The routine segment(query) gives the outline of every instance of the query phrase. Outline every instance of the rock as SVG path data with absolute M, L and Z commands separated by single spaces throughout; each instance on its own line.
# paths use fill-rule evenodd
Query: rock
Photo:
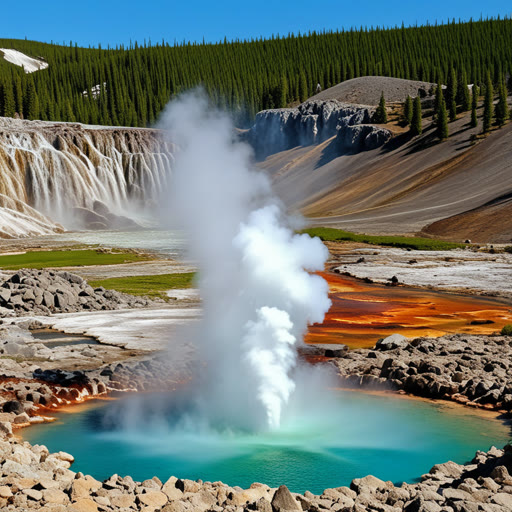
M 281 485 L 275 493 L 271 503 L 274 512 L 298 511 L 302 511 L 302 508 L 299 504 L 294 498 L 288 489 L 285 485 Z
M 407 337 L 397 333 L 396 333 L 384 338 L 379 340 L 376 345 L 374 350 L 382 350 L 380 351 L 393 350 L 398 348 L 405 349 L 409 345 L 409 341 Z
M 183 491 L 175 486 L 178 480 L 176 477 L 171 476 L 163 486 L 162 488 L 162 492 L 167 495 L 167 496 L 170 501 L 175 500 L 181 499 L 183 495 Z
M 23 405 L 18 401 L 16 400 L 12 400 L 4 403 L 2 409 L 5 412 L 19 414 L 23 413 L 24 411 Z
M 109 500 L 113 507 L 122 508 L 128 508 L 132 507 L 135 503 L 135 496 L 131 494 L 123 494 L 116 496 L 112 496 Z
M 506 493 L 498 493 L 491 497 L 492 502 L 498 505 L 505 507 L 505 510 L 512 510 L 512 494 Z
M 23 413 L 18 415 L 14 418 L 13 423 L 17 425 L 22 424 L 30 423 L 30 419 L 28 415 L 24 411 Z
M 10 488 L 10 487 L 3 485 L 4 486 L 0 486 L 0 498 L 8 499 L 9 498 L 13 496 L 13 494 Z
M 163 492 L 159 491 L 154 491 L 152 490 L 144 494 L 139 494 L 136 499 L 142 504 L 146 506 L 158 508 L 163 507 L 168 501 L 168 497 Z
M 89 496 L 93 492 L 97 491 L 102 487 L 102 483 L 96 480 L 88 475 L 84 477 L 76 479 L 72 483 L 70 495 L 72 500 L 74 501 L 80 498 L 84 498 Z
M 12 426 L 10 422 L 0 421 L 0 434 L 4 436 L 12 436 Z
M 270 502 L 266 499 L 262 497 L 256 502 L 255 507 L 254 507 L 256 511 L 261 512 L 273 512 L 272 506 Z
M 98 512 L 98 507 L 96 503 L 92 499 L 88 498 L 82 498 L 72 503 L 71 510 L 78 512 Z
M 42 497 L 46 503 L 61 504 L 65 504 L 69 503 L 69 498 L 67 494 L 60 490 L 56 488 L 52 488 L 48 489 L 44 489 L 42 492 Z
M 433 475 L 440 476 L 453 479 L 460 477 L 463 471 L 463 467 L 451 461 L 445 463 L 436 465 L 432 467 L 429 473 Z
M 31 499 L 35 501 L 40 501 L 43 497 L 43 493 L 40 491 L 33 489 L 24 489 L 22 492 Z
M 347 151 L 356 152 L 375 149 L 385 144 L 392 136 L 392 134 L 389 130 L 371 125 L 356 125 L 354 126 L 345 126 L 340 128 L 337 134 L 336 141 L 339 149 L 343 152 Z
M 363 478 L 355 479 L 350 483 L 350 489 L 351 489 L 359 494 L 364 492 L 382 490 L 386 489 L 389 485 L 387 483 L 375 477 L 370 475 Z

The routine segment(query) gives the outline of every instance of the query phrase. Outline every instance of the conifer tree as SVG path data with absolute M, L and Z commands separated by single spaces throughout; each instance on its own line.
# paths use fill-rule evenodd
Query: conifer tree
M 448 119 L 445 101 L 443 96 L 441 94 L 441 100 L 438 111 L 436 116 L 437 118 L 437 133 L 438 137 L 442 140 L 448 138 L 449 134 L 448 123 Z
M 444 98 L 442 86 L 441 82 L 439 81 L 436 88 L 435 95 L 434 109 L 433 118 L 434 122 L 436 120 L 436 116 L 440 108 L 441 103 L 444 102 Z
M 471 101 L 469 89 L 467 82 L 467 76 L 465 71 L 463 71 L 458 81 L 457 99 L 457 103 L 461 106 L 461 111 L 465 112 L 469 110 L 471 105 Z
M 404 107 L 404 116 L 403 116 L 406 126 L 408 126 L 411 124 L 413 115 L 413 103 L 412 98 L 408 95 L 405 102 Z
M 3 92 L 2 90 L 3 96 L 2 102 L 3 108 L 3 115 L 6 117 L 13 117 L 15 113 L 15 104 L 12 86 L 10 83 L 4 83 L 3 86 Z
M 455 71 L 452 67 L 449 75 L 449 79 L 447 85 L 447 98 L 446 100 L 448 104 L 450 119 L 450 121 L 455 121 L 457 114 L 456 101 L 457 83 L 457 79 Z
M 493 104 L 493 97 L 494 95 L 493 90 L 493 86 L 491 80 L 490 75 L 488 72 L 484 101 L 483 126 L 483 133 L 486 133 L 490 131 L 492 123 L 494 109 Z
M 507 102 L 507 91 L 504 79 L 501 79 L 499 86 L 499 100 L 496 106 L 496 121 L 499 127 L 503 126 L 509 117 L 509 110 Z
M 478 123 L 477 113 L 478 99 L 478 86 L 475 84 L 473 84 L 472 91 L 472 104 L 471 117 L 470 126 L 473 128 L 477 127 Z
M 27 87 L 23 99 L 23 115 L 25 119 L 35 119 L 38 113 L 37 110 L 37 100 L 35 86 L 33 80 L 29 79 Z
M 288 82 L 286 76 L 282 75 L 280 81 L 279 85 L 277 89 L 277 108 L 285 108 L 288 103 Z
M 22 87 L 21 78 L 17 77 L 15 82 L 14 91 L 15 112 L 16 112 L 21 116 L 23 113 Z
M 386 124 L 388 120 L 387 115 L 387 114 L 386 104 L 384 94 L 382 91 L 381 95 L 379 105 L 374 114 L 373 117 L 372 121 L 377 124 Z
M 301 103 L 305 101 L 308 97 L 308 92 L 307 81 L 305 73 L 301 71 L 299 79 L 299 100 Z
M 418 95 L 414 100 L 413 109 L 413 114 L 410 129 L 411 135 L 418 135 L 422 133 L 422 110 L 421 101 Z

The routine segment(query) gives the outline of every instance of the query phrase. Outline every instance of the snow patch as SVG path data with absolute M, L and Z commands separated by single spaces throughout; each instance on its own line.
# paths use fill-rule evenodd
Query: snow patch
M 44 61 L 39 59 L 35 59 L 24 54 L 23 53 L 13 49 L 4 49 L 0 48 L 0 52 L 3 52 L 3 56 L 5 60 L 11 63 L 24 68 L 25 73 L 30 73 L 44 69 L 48 68 L 48 63 Z

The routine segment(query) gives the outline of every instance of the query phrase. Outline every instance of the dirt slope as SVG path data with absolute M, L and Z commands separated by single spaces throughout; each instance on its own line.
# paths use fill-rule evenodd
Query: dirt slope
M 419 94 L 422 96 L 428 93 L 431 88 L 436 85 L 428 82 L 407 80 L 380 76 L 367 76 L 352 79 L 343 82 L 325 90 L 314 96 L 309 100 L 320 100 L 325 101 L 331 99 L 337 100 L 341 102 L 374 106 L 378 104 L 383 91 L 387 102 L 404 102 L 408 94 L 414 98 Z
M 512 193 L 512 123 L 494 132 L 485 139 L 473 143 L 472 139 L 482 128 L 471 129 L 467 126 L 470 118 L 466 115 L 450 124 L 451 137 L 440 144 L 429 121 L 424 120 L 424 135 L 411 139 L 407 133 L 396 137 L 381 149 L 338 157 L 334 138 L 318 146 L 300 147 L 270 156 L 260 165 L 272 175 L 277 191 L 291 210 L 299 210 L 318 225 L 330 225 L 361 232 L 390 234 L 419 232 L 428 225 L 457 215 L 457 222 L 448 222 L 428 227 L 426 233 L 456 239 L 470 238 L 480 241 L 498 241 L 510 236 L 510 201 L 498 204 L 492 203 L 498 198 Z M 473 224 L 479 218 L 480 228 Z

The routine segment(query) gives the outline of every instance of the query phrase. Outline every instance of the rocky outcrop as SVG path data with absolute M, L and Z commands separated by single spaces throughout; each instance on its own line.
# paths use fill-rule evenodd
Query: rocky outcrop
M 47 234 L 59 229 L 58 222 L 67 227 L 82 227 L 80 215 L 73 215 L 73 208 L 82 208 L 93 211 L 94 202 L 99 201 L 107 205 L 115 215 L 151 209 L 170 176 L 173 159 L 174 146 L 166 141 L 157 130 L 128 128 L 89 126 L 76 123 L 58 123 L 0 118 L 0 238 Z
M 380 387 L 403 391 L 418 396 L 437 399 L 442 398 L 452 400 L 475 407 L 481 407 L 512 411 L 512 337 L 496 335 L 492 336 L 455 334 L 437 338 L 417 338 L 405 344 L 402 339 L 394 335 L 392 340 L 379 342 L 375 348 L 369 350 L 363 349 L 347 352 L 344 357 L 333 360 L 345 385 L 356 387 Z
M 321 101 L 316 100 L 306 102 L 294 108 L 266 110 L 258 113 L 253 126 L 249 132 L 249 140 L 255 149 L 258 157 L 262 158 L 270 154 L 288 149 L 300 145 L 307 145 L 319 143 L 337 134 L 338 130 L 343 130 L 348 127 L 369 123 L 374 111 L 373 107 L 354 105 L 339 102 L 335 100 Z M 370 137 L 367 144 L 375 144 L 382 139 L 382 135 Z
M 129 307 L 133 308 L 149 306 L 150 301 L 111 290 L 106 290 L 101 287 L 93 288 L 80 276 L 64 271 L 22 269 L 0 283 L 0 316 L 17 316 L 29 314 L 47 315 L 53 313 L 75 312 L 97 310 L 111 310 Z
M 385 144 L 393 135 L 389 130 L 375 126 L 366 124 L 362 125 L 346 126 L 342 127 L 338 130 L 336 139 L 339 150 L 345 152 L 357 152 L 367 150 L 375 149 Z

